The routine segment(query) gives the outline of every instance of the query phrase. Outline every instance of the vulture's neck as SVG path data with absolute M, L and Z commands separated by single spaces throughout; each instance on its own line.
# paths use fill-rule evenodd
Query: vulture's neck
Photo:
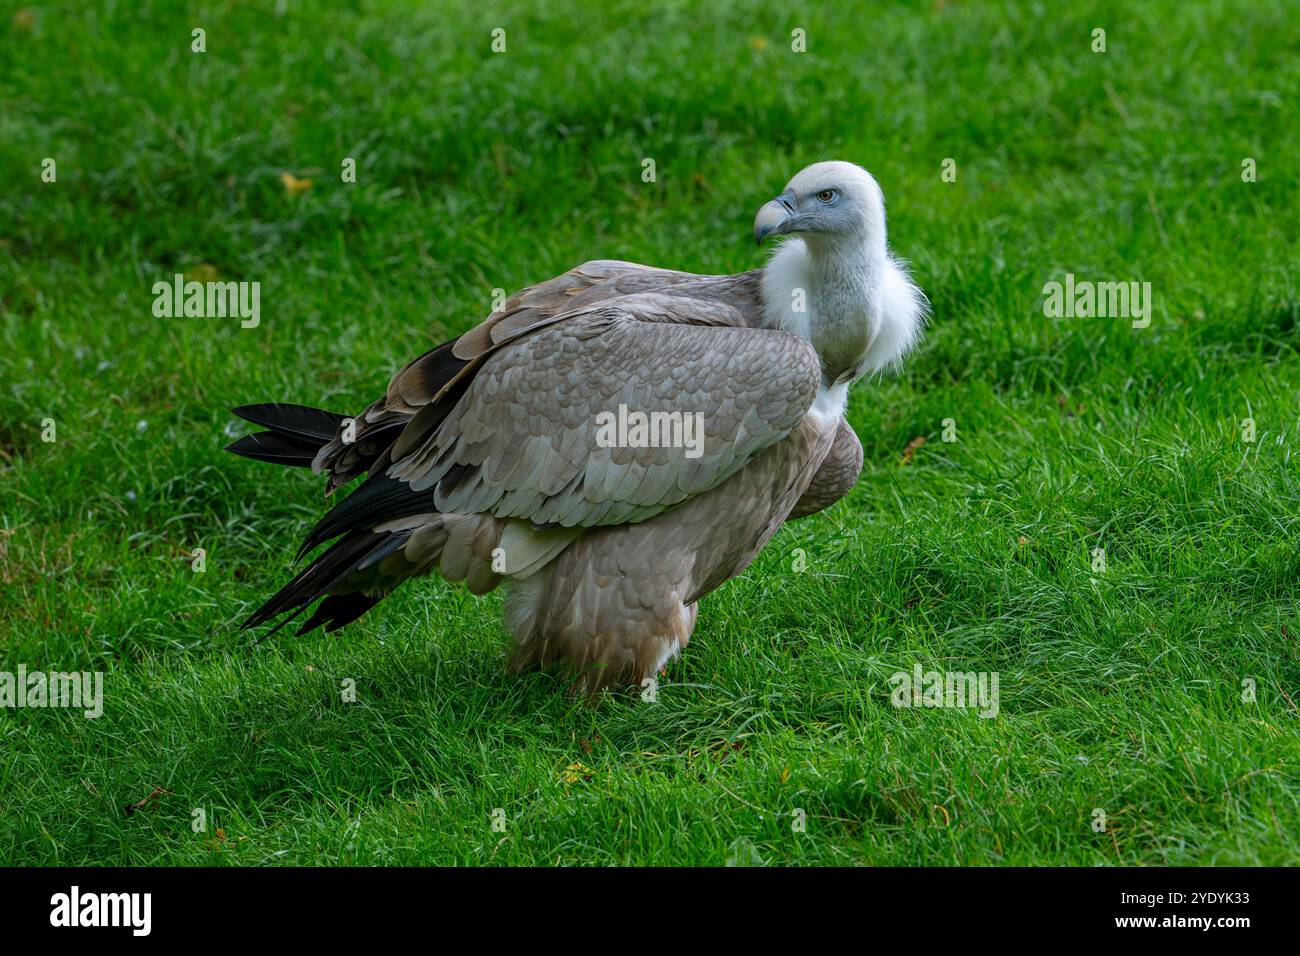
M 882 327 L 882 284 L 890 264 L 882 229 L 878 239 L 852 241 L 813 235 L 786 241 L 763 269 L 762 287 L 765 322 L 769 327 L 785 329 L 808 339 L 822 360 L 824 387 L 847 384 L 870 369 L 869 356 Z

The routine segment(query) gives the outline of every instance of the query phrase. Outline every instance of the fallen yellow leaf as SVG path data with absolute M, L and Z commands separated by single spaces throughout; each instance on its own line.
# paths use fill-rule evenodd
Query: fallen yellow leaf
M 914 453 L 921 445 L 925 444 L 926 440 L 925 436 L 917 436 L 908 443 L 903 452 L 902 457 L 901 464 L 906 465 L 911 461 Z
M 567 767 L 561 778 L 562 782 L 571 783 L 579 782 L 588 778 L 594 775 L 595 771 L 579 762 L 574 762 Z
M 308 178 L 300 179 L 288 172 L 283 172 L 280 177 L 287 194 L 291 197 L 295 197 L 311 188 L 313 183 L 312 179 Z

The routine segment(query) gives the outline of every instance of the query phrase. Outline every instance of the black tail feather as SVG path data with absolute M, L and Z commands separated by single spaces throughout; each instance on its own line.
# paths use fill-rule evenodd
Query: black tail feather
M 231 410 L 232 414 L 276 433 L 315 442 L 318 447 L 332 439 L 347 416 L 307 406 L 285 403 L 263 403 L 240 406 Z
M 305 406 L 282 403 L 265 403 L 236 407 L 231 412 L 239 417 L 271 430 L 246 436 L 225 447 L 227 451 L 256 460 L 297 467 L 310 467 L 319 449 L 333 439 L 346 416 Z
M 316 608 L 312 616 L 296 633 L 300 636 L 306 634 L 323 624 L 326 632 L 332 632 L 350 623 L 360 617 L 381 600 L 380 596 L 356 592 L 352 594 L 327 596 Z
M 244 630 L 255 627 L 291 610 L 299 609 L 310 602 L 313 596 L 322 593 L 338 579 L 340 567 L 344 573 L 370 549 L 364 546 L 361 535 L 355 535 L 337 542 L 293 578 L 270 598 L 241 625 Z
M 378 472 L 323 517 L 302 546 L 298 558 L 330 539 L 338 539 L 250 616 L 241 626 L 245 630 L 281 618 L 261 641 L 296 619 L 316 601 L 324 597 L 297 633 L 302 635 L 322 625 L 331 632 L 355 620 L 380 601 L 401 577 L 386 581 L 375 565 L 402 547 L 410 537 L 411 531 L 375 532 L 369 529 L 384 521 L 432 510 L 433 492 L 414 496 L 407 485 Z M 280 403 L 245 405 L 231 410 L 239 417 L 271 430 L 245 436 L 226 447 L 229 451 L 253 459 L 309 468 L 320 449 L 333 440 L 346 416 L 304 406 Z
M 226 446 L 225 450 L 247 458 L 295 467 L 310 467 L 320 446 L 295 438 L 271 432 L 260 432 L 245 436 Z
M 420 493 L 413 493 L 408 484 L 381 473 L 374 473 L 350 495 L 332 508 L 311 531 L 298 551 L 299 559 L 323 542 L 363 526 L 370 527 L 392 520 L 435 510 L 433 489 Z
M 356 572 L 367 570 L 405 544 L 412 532 L 404 531 L 389 532 L 357 531 L 338 540 L 253 613 L 243 624 L 243 630 L 263 624 L 283 613 L 290 616 L 278 623 L 272 634 L 296 617 L 319 597 L 324 596 Z M 326 630 L 331 631 L 358 618 L 382 598 L 354 590 L 326 598 L 299 632 L 304 633 L 323 623 L 329 624 Z M 370 604 L 359 607 L 360 598 L 367 598 Z M 334 598 L 351 598 L 345 602 Z

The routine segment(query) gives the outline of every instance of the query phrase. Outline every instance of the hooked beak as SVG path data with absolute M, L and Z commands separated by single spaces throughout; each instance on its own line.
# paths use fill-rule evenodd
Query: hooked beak
M 797 230 L 801 224 L 803 217 L 796 214 L 794 203 L 794 193 L 788 189 L 779 196 L 763 205 L 756 215 L 754 225 L 754 235 L 757 244 L 761 244 L 762 240 L 769 235 L 781 235 Z

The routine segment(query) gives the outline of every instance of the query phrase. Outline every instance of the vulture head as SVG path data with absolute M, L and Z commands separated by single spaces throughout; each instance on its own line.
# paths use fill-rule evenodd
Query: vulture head
M 808 166 L 794 176 L 780 195 L 764 204 L 758 211 L 754 225 L 754 235 L 758 244 L 769 235 L 801 234 L 807 241 L 858 242 L 883 241 L 885 228 L 884 200 L 881 189 L 871 174 L 856 164 L 840 161 L 827 161 Z

